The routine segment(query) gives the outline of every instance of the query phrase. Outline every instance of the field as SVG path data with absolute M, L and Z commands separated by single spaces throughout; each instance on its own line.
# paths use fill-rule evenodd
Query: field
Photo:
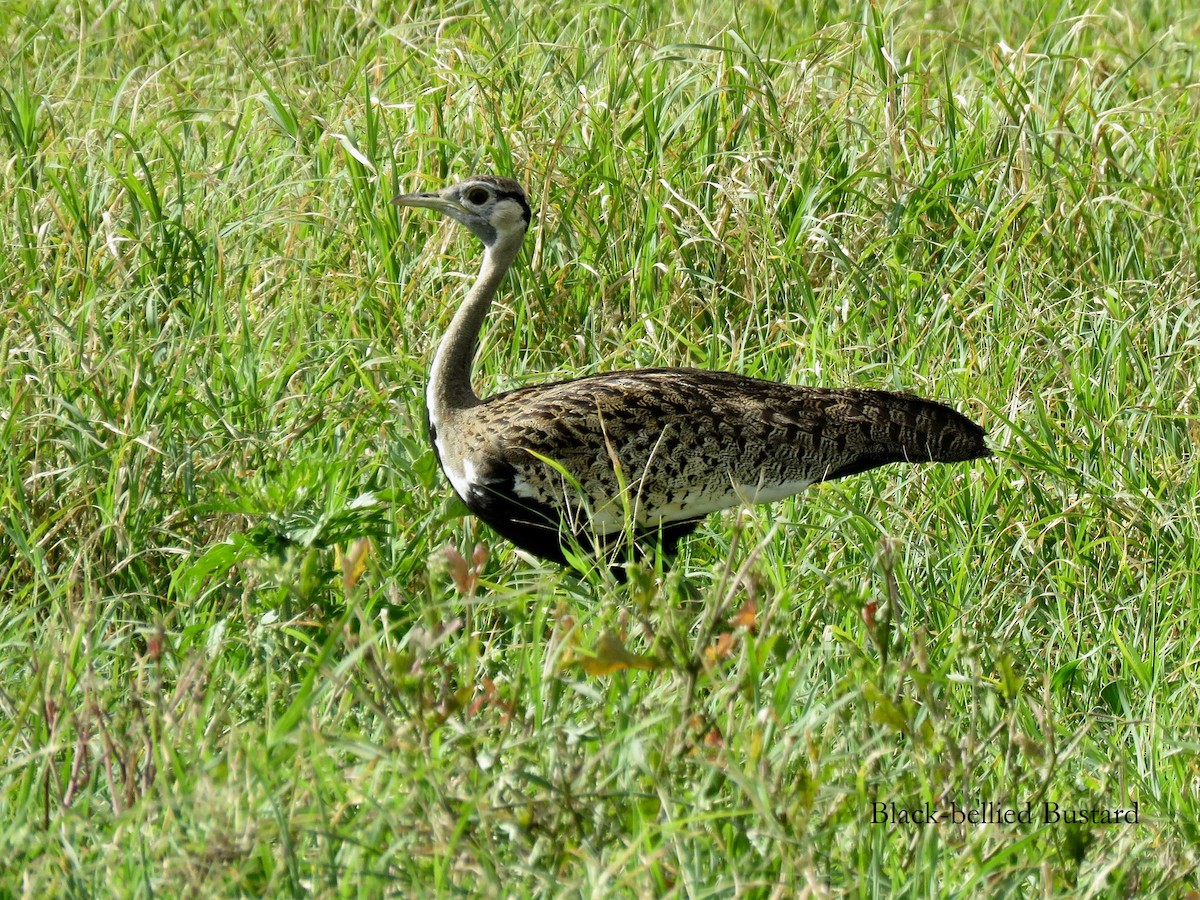
M 428 2 L 14 2 L 0 14 L 0 773 L 0 896 L 791 896 L 1165 896 L 1200 891 L 1200 468 L 1194 448 L 1200 436 L 1200 9 L 1147 0 L 1138 6 L 921 2 Z M 481 393 L 616 368 L 689 364 L 789 382 L 908 390 L 948 402 L 986 426 L 994 459 L 950 466 L 894 466 L 814 488 L 795 500 L 711 517 L 671 569 L 635 567 L 624 584 L 599 569 L 563 570 L 523 557 L 467 515 L 438 469 L 425 433 L 423 387 L 433 348 L 478 265 L 479 245 L 437 216 L 388 204 L 399 191 L 434 189 L 475 171 L 511 175 L 527 186 L 535 212 L 531 233 L 484 331 L 475 378 Z

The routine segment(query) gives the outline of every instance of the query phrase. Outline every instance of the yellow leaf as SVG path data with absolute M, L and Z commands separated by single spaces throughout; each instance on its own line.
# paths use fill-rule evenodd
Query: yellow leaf
M 628 650 L 619 636 L 608 630 L 601 637 L 593 653 L 589 655 L 579 654 L 578 662 L 587 674 L 594 676 L 602 676 L 626 669 L 654 670 L 661 667 L 661 663 L 654 656 L 635 654 Z
M 863 685 L 862 692 L 869 703 L 871 708 L 872 719 L 877 723 L 904 734 L 909 734 L 909 722 L 900 708 L 895 702 L 876 687 L 868 683 Z
M 356 586 L 366 567 L 366 563 L 371 547 L 371 539 L 366 537 L 360 537 L 353 542 L 346 553 L 342 554 L 340 547 L 335 547 L 335 552 L 341 571 L 344 591 L 348 593 Z
M 730 624 L 735 628 L 739 627 L 744 628 L 749 631 L 754 631 L 757 626 L 757 606 L 754 598 L 748 598 L 740 609 L 733 617 Z
M 736 640 L 733 632 L 725 632 L 720 634 L 715 642 L 706 648 L 704 652 L 706 661 L 711 665 L 727 657 L 733 653 L 736 647 Z

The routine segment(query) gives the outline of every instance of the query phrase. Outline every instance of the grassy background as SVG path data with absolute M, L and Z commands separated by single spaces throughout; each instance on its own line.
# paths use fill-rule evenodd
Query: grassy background
M 1197 358 L 1200 353 L 1198 15 L 1161 1 L 1073 9 L 1066 3 L 533 3 L 60 3 L 19 0 L 0 13 L 0 599 L 0 894 L 371 894 L 375 893 L 884 894 L 1112 895 L 1197 888 L 1200 721 Z M 665 580 L 636 573 L 627 586 L 535 566 L 461 513 L 424 440 L 422 390 L 432 346 L 475 267 L 479 249 L 459 230 L 385 202 L 402 189 L 432 188 L 476 170 L 512 174 L 528 186 L 538 217 L 481 348 L 478 384 L 486 391 L 617 367 L 684 363 L 803 383 L 901 388 L 948 400 L 989 427 L 996 460 L 962 467 L 891 468 L 815 489 L 798 500 L 710 520 Z M 1010 806 L 1051 800 L 1067 807 L 1140 807 L 1139 825 L 872 825 L 871 803 Z M 593 677 L 571 660 L 619 639 L 663 668 Z

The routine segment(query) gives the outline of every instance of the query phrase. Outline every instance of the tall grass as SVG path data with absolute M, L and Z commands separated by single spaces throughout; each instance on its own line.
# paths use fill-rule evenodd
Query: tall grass
M 1197 219 L 1196 13 L 1149 1 L 1137 12 L 1066 5 L 527 3 L 480 4 L 18 4 L 1 18 L 0 121 L 0 441 L 0 723 L 0 892 L 17 894 L 399 894 L 850 895 L 1179 893 L 1197 889 L 1197 503 Z M 488 325 L 476 378 L 485 392 L 616 367 L 695 364 L 792 382 L 898 388 L 944 399 L 988 425 L 996 460 L 969 466 L 886 469 L 818 488 L 793 501 L 711 519 L 669 573 L 635 571 L 627 584 L 541 566 L 513 552 L 454 501 L 423 434 L 423 382 L 432 347 L 474 270 L 479 249 L 455 230 L 386 203 L 399 189 L 431 188 L 476 170 L 514 175 L 530 188 L 536 225 Z M 1068 808 L 1139 808 L 1139 824 L 876 824 L 873 803 L 946 810 L 1049 802 Z M 589 653 L 611 662 L 616 646 L 650 668 L 589 675 Z

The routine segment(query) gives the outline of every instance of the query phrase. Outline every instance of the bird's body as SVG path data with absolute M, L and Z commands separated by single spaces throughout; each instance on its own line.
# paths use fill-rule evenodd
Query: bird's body
M 610 554 L 631 538 L 641 552 L 656 544 L 667 557 L 707 514 L 741 504 L 769 502 L 798 493 L 812 483 L 857 473 L 891 462 L 964 461 L 989 455 L 981 428 L 949 407 L 910 395 L 874 390 L 799 387 L 715 371 L 655 368 L 614 372 L 523 388 L 480 400 L 471 387 L 470 368 L 482 322 L 502 278 L 515 257 L 531 217 L 524 192 L 514 180 L 477 175 L 439 193 L 401 195 L 395 203 L 434 208 L 466 224 L 486 245 L 480 277 L 460 306 L 435 355 L 427 395 L 430 430 L 442 468 L 469 509 L 517 546 L 545 559 L 565 561 L 564 551 L 576 546 L 591 554 Z

